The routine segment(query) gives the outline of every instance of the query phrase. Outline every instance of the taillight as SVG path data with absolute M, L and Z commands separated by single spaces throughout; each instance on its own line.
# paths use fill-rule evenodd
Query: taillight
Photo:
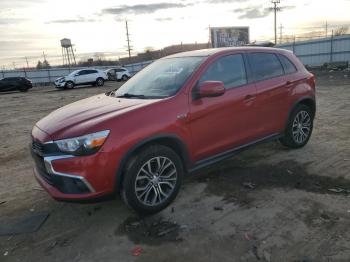
M 315 89 L 316 85 L 316 79 L 314 75 L 315 74 L 310 73 L 310 76 L 307 80 L 310 86 L 314 89 Z

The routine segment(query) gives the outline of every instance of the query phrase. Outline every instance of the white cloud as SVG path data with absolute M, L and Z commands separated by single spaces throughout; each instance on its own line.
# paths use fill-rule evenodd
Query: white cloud
M 173 44 L 195 42 L 208 42 L 208 26 L 249 26 L 252 40 L 260 40 L 273 37 L 273 17 L 268 8 L 272 6 L 269 1 L 253 0 L 240 1 L 236 0 L 148 0 L 146 6 L 145 1 L 137 0 L 130 0 L 119 5 L 109 0 L 90 1 L 82 0 L 0 0 L 0 32 L 1 38 L 0 63 L 10 63 L 17 55 L 22 62 L 24 55 L 41 57 L 42 51 L 46 51 L 49 57 L 59 57 L 61 51 L 59 43 L 60 38 L 68 37 L 72 39 L 78 54 L 87 53 L 104 52 L 108 54 L 126 54 L 125 41 L 125 18 L 129 20 L 131 38 L 135 51 L 142 50 L 147 46 L 158 48 Z M 281 6 L 287 7 L 278 13 L 278 23 L 283 23 L 284 31 L 289 34 L 298 33 L 310 26 L 315 27 L 322 27 L 327 19 L 329 24 L 349 24 L 350 0 L 334 0 L 330 2 L 315 0 L 283 0 Z

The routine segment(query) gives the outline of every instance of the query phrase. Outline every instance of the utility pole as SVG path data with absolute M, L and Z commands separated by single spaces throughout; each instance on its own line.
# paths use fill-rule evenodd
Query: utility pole
M 325 35 L 327 39 L 328 33 L 328 21 L 326 21 L 325 30 Z
M 27 68 L 29 68 L 28 58 L 26 57 L 25 57 Z
M 209 32 L 208 43 L 208 48 L 211 47 L 212 47 L 211 44 L 211 28 L 210 23 L 208 27 Z
M 14 62 L 12 62 L 14 70 L 16 70 L 16 63 Z
M 271 0 L 271 3 L 274 5 L 272 9 L 274 10 L 274 25 L 275 41 L 275 46 L 277 43 L 277 11 L 281 10 L 280 9 L 278 6 L 279 3 L 280 5 L 280 0 Z
M 126 19 L 125 23 L 126 21 L 126 33 L 128 49 L 127 49 L 129 57 L 129 62 L 131 59 L 131 51 L 132 49 L 130 43 L 130 36 L 128 26 L 128 22 Z
M 45 62 L 46 60 L 46 56 L 44 51 L 43 50 L 43 56 Z
M 282 24 L 280 24 L 279 31 L 280 29 L 280 34 L 279 41 L 280 45 L 282 42 L 282 34 L 284 26 L 283 28 Z

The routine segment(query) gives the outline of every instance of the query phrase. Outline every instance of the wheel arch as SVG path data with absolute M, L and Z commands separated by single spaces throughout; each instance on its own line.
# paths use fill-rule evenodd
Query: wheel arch
M 290 109 L 288 113 L 288 116 L 285 124 L 285 128 L 287 127 L 288 123 L 289 120 L 291 115 L 295 108 L 299 105 L 305 105 L 309 107 L 312 111 L 313 115 L 313 117 L 315 117 L 316 111 L 316 102 L 314 97 L 310 96 L 305 96 L 300 98 L 296 101 L 294 103 Z
M 294 107 L 301 104 L 304 105 L 308 106 L 312 111 L 313 115 L 313 117 L 314 117 L 316 113 L 316 103 L 314 98 L 310 97 L 307 97 L 303 98 L 299 101 L 298 102 Z
M 161 145 L 166 146 L 172 149 L 176 153 L 177 153 L 183 163 L 184 171 L 187 172 L 190 168 L 191 163 L 188 149 L 185 143 L 177 135 L 171 134 L 164 134 L 160 135 L 157 135 L 143 140 L 139 142 L 135 145 L 129 149 L 120 162 L 119 166 L 117 170 L 115 181 L 115 191 L 119 193 L 124 177 L 124 171 L 129 160 L 139 152 L 145 148 L 152 145 Z

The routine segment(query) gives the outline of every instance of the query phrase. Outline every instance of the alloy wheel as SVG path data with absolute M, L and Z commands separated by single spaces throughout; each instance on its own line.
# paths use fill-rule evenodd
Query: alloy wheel
M 172 194 L 175 188 L 178 176 L 177 175 L 177 170 L 175 165 L 170 159 L 166 157 L 159 156 L 151 159 L 146 162 L 140 169 L 136 177 L 135 184 L 135 192 L 138 200 L 145 205 L 150 206 L 156 206 L 161 204 L 167 200 Z
M 294 119 L 292 127 L 292 132 L 294 141 L 300 144 L 304 143 L 308 138 L 310 134 L 311 130 L 311 124 L 312 120 L 311 117 L 308 112 L 303 110 L 303 111 L 298 112 Z

